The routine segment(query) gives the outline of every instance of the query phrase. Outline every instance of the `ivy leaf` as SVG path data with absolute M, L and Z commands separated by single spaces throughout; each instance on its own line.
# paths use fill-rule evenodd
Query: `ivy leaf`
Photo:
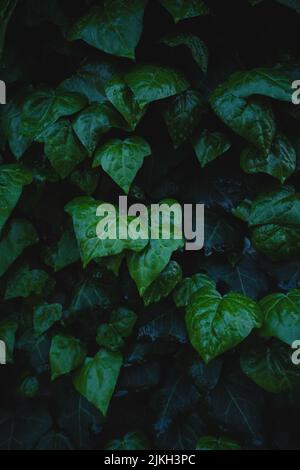
M 125 76 L 125 81 L 133 93 L 140 106 L 143 107 L 147 104 L 154 101 L 163 99 L 184 92 L 189 87 L 189 83 L 178 72 L 171 68 L 163 66 L 147 65 L 141 65 L 134 68 L 128 73 Z
M 28 138 L 35 138 L 44 131 L 46 127 L 53 125 L 58 119 L 64 116 L 68 116 L 74 114 L 82 109 L 86 103 L 85 97 L 77 93 L 72 93 L 57 89 L 43 88 L 29 94 L 25 100 L 21 117 L 21 133 Z
M 260 95 L 272 98 L 277 100 L 290 102 L 291 98 L 291 86 L 289 77 L 276 70 L 262 68 L 260 69 L 255 69 L 245 72 L 237 72 L 232 75 L 226 83 L 219 85 L 210 98 L 211 105 L 216 114 L 230 127 L 264 153 L 269 153 L 270 149 L 275 133 L 275 125 L 273 113 L 269 103 L 261 98 L 254 98 L 253 95 Z
M 98 345 L 103 347 L 110 351 L 114 352 L 119 350 L 120 348 L 124 346 L 124 342 L 121 336 L 115 329 L 112 324 L 108 324 L 107 323 L 100 325 L 100 326 L 97 331 L 96 341 Z
M 8 140 L 11 151 L 17 160 L 21 158 L 30 145 L 31 143 L 31 139 L 26 137 L 21 134 L 21 118 L 22 110 L 24 99 L 21 94 L 20 94 L 6 104 L 1 114 L 1 122 L 3 129 L 5 135 Z
M 86 355 L 86 349 L 84 345 L 77 339 L 68 335 L 60 334 L 58 335 L 54 335 L 52 339 L 49 357 L 50 361 L 51 373 L 51 379 L 53 380 L 62 375 L 66 374 L 75 369 L 83 362 Z
M 46 248 L 44 256 L 44 260 L 47 265 L 52 267 L 56 273 L 58 271 L 80 260 L 80 255 L 76 239 L 73 230 L 67 229 L 63 233 L 57 244 Z
M 189 381 L 184 374 L 179 375 L 174 373 L 169 376 L 164 385 L 158 393 L 155 398 L 159 412 L 156 420 L 154 426 L 157 437 L 161 436 L 172 424 L 177 415 L 186 413 L 198 405 L 200 398 L 199 392 Z
M 106 83 L 105 88 L 105 92 L 108 99 L 124 118 L 127 122 L 132 130 L 134 130 L 146 111 L 146 109 L 141 108 L 138 103 L 136 98 L 126 83 L 122 76 L 115 76 L 113 79 Z
M 20 406 L 12 412 L 9 410 L 0 410 L 0 426 L 1 430 L 0 437 L 0 450 L 28 450 L 33 449 L 43 435 L 49 431 L 52 425 L 52 419 L 48 411 L 37 404 L 34 406 Z
M 190 49 L 193 58 L 203 73 L 207 73 L 208 59 L 208 50 L 204 42 L 197 36 L 193 34 L 187 33 L 176 33 L 165 36 L 161 41 L 164 44 L 171 47 L 175 47 L 184 45 Z
M 108 238 L 104 239 L 100 239 L 97 235 L 96 228 L 100 218 L 96 216 L 97 207 L 102 203 L 90 197 L 82 197 L 72 200 L 65 208 L 66 212 L 72 216 L 74 228 L 84 267 L 92 260 L 106 256 L 117 255 L 126 249 L 140 251 L 149 241 L 145 239 L 139 239 L 135 240 L 130 238 L 126 239 L 112 239 Z
M 99 175 L 96 171 L 87 169 L 82 169 L 84 170 L 75 170 L 70 176 L 70 181 L 76 186 L 84 193 L 89 196 L 93 194 L 97 188 L 99 181 Z
M 278 179 L 283 184 L 287 178 L 293 174 L 296 169 L 296 152 L 293 146 L 287 137 L 281 134 L 277 134 L 272 144 L 270 152 L 266 155 L 254 148 L 248 148 L 243 151 L 241 155 L 241 167 L 246 173 L 253 174 L 261 172 L 266 173 Z
M 190 137 L 200 121 L 207 108 L 201 96 L 198 92 L 192 90 L 188 90 L 183 93 L 176 96 L 168 100 L 162 107 L 163 116 L 173 143 L 174 147 L 177 148 Z
M 139 41 L 142 31 L 144 10 L 146 5 L 146 0 L 132 0 L 130 3 L 123 0 L 105 0 L 103 5 L 94 7 L 74 25 L 69 35 L 69 40 L 81 39 L 93 46 L 108 53 L 118 56 L 133 59 L 135 58 L 135 49 Z
M 72 125 L 67 119 L 61 119 L 46 129 L 43 133 L 38 136 L 37 141 L 45 143 L 44 151 L 51 164 L 62 179 L 69 175 L 76 166 L 85 159 L 87 152 L 80 142 L 73 130 Z
M 247 222 L 252 229 L 252 241 L 257 250 L 263 253 L 275 261 L 292 258 L 300 254 L 300 194 L 296 193 L 291 186 L 283 186 L 271 191 L 261 194 L 253 201 L 246 200 L 233 210 L 233 214 L 237 217 Z
M 101 61 L 88 61 L 77 70 L 76 74 L 65 80 L 59 85 L 58 89 L 67 92 L 78 93 L 86 97 L 89 103 L 103 103 L 107 102 L 107 98 L 105 94 L 105 84 L 115 76 L 119 71 L 119 66 L 114 61 L 102 58 Z
M 11 320 L 5 320 L 0 323 L 0 340 L 4 342 L 6 347 L 6 361 L 9 363 L 13 363 L 13 355 L 14 351 L 15 339 L 16 332 L 18 328 L 18 324 L 15 321 Z
M 62 410 L 58 420 L 59 427 L 68 435 L 79 449 L 90 449 L 92 441 L 92 431 L 101 430 L 101 426 L 103 419 L 99 411 L 87 400 L 72 387 L 72 388 L 68 386 L 62 397 Z
M 241 245 L 240 233 L 229 223 L 227 219 L 211 211 L 207 211 L 204 223 L 205 223 L 205 239 L 204 248 L 206 256 L 209 256 L 213 253 L 222 253 L 232 251 L 238 246 Z
M 70 311 L 74 313 L 87 310 L 92 310 L 97 307 L 106 310 L 112 308 L 115 303 L 118 299 L 115 290 L 115 286 L 108 286 L 99 282 L 99 280 L 93 279 L 87 279 L 75 288 L 75 294 L 72 300 L 70 307 Z
M 83 365 L 73 378 L 73 382 L 76 390 L 80 393 L 98 408 L 104 416 L 106 415 L 111 398 L 113 394 L 122 364 L 123 359 L 120 353 L 107 351 L 103 348 L 93 357 L 86 358 Z
M 183 246 L 183 240 L 169 239 L 171 240 L 159 239 L 160 240 L 151 239 L 148 245 L 139 253 L 129 253 L 127 256 L 127 262 L 130 274 L 137 286 L 140 296 L 144 296 L 147 289 L 156 279 L 165 268 L 169 262 L 173 252 Z
M 222 297 L 221 294 L 211 287 L 204 287 L 193 295 L 191 301 L 186 309 L 186 324 L 190 340 L 193 346 L 199 353 L 203 360 L 207 363 L 216 357 L 239 344 L 249 335 L 253 328 L 259 328 L 261 325 L 261 313 L 259 308 L 255 302 L 249 298 L 243 295 L 235 293 L 230 293 Z
M 0 242 L 0 250 L 1 254 L 0 265 L 0 277 L 4 274 L 12 263 L 16 260 L 27 247 L 32 245 L 38 241 L 38 236 L 34 228 L 28 221 L 20 219 L 14 219 L 11 223 L 6 234 L 4 236 Z
M 115 330 L 123 337 L 128 337 L 131 335 L 132 331 L 137 319 L 136 313 L 126 307 L 120 307 L 113 311 L 110 318 L 110 324 L 112 324 Z
M 147 440 L 144 435 L 137 432 L 129 432 L 121 439 L 116 439 L 111 441 L 105 446 L 105 450 L 112 450 L 125 451 L 132 450 L 130 451 L 137 450 L 145 450 L 149 449 L 149 444 Z
M 199 136 L 193 136 L 192 142 L 197 158 L 202 168 L 204 168 L 207 164 L 226 152 L 230 149 L 231 145 L 229 140 L 226 135 L 220 132 L 210 132 L 204 129 Z
M 15 207 L 22 193 L 23 187 L 31 183 L 32 181 L 32 175 L 30 171 L 24 167 L 14 164 L 8 165 L 0 165 L 0 198 L 1 202 L 0 209 L 0 234 L 4 226 L 11 213 Z
M 236 450 L 240 450 L 241 448 L 239 444 L 238 444 L 234 441 L 225 437 L 218 437 L 218 438 L 211 436 L 204 436 L 199 439 L 197 443 L 196 450 L 201 451 L 205 450 L 218 451 L 231 450 L 229 451 Z
M 185 307 L 189 304 L 194 293 L 204 287 L 208 287 L 215 288 L 216 286 L 214 281 L 210 279 L 207 275 L 199 273 L 192 276 L 193 277 L 188 277 L 184 278 L 176 288 L 173 294 L 173 298 L 176 306 L 179 307 Z
M 291 360 L 291 348 L 278 341 L 269 345 L 262 343 L 256 344 L 244 351 L 241 356 L 241 367 L 244 373 L 258 385 L 268 392 L 275 393 L 280 393 L 300 386 L 300 367 L 293 364 Z
M 166 8 L 172 16 L 176 24 L 181 20 L 196 17 L 202 15 L 206 15 L 209 13 L 209 9 L 203 0 L 159 0 L 165 9 Z
M 181 281 L 182 277 L 182 270 L 179 264 L 175 261 L 171 260 L 168 264 L 160 274 L 156 280 L 148 287 L 143 296 L 144 305 L 147 306 L 151 304 L 159 302 L 163 298 L 168 296 L 173 290 L 177 284 Z
M 44 271 L 39 269 L 35 269 L 31 270 L 28 265 L 23 265 L 9 278 L 7 284 L 5 294 L 5 300 L 15 299 L 16 298 L 21 297 L 25 298 L 30 296 L 33 294 L 42 295 L 48 292 L 54 287 L 55 281 Z
M 45 303 L 45 304 L 40 305 L 34 309 L 33 318 L 33 323 L 34 329 L 37 334 L 42 334 L 50 328 L 53 324 L 61 319 L 62 315 L 62 308 L 61 304 L 49 304 Z
M 208 262 L 205 266 L 209 275 L 213 278 L 215 282 L 225 284 L 228 289 L 248 296 L 255 299 L 259 298 L 268 291 L 269 287 L 268 276 L 259 264 L 259 259 L 255 254 L 245 253 L 234 265 L 216 260 L 208 260 Z
M 212 407 L 215 418 L 226 427 L 244 435 L 256 439 L 260 437 L 262 427 L 261 412 L 263 404 L 263 397 L 259 389 L 248 379 L 240 373 L 232 372 L 226 374 L 219 383 L 215 389 L 211 392 Z
M 140 137 L 132 136 L 124 140 L 116 139 L 112 139 L 95 151 L 95 158 L 93 164 L 93 168 L 100 165 L 103 169 L 123 190 L 127 195 L 131 185 L 143 163 L 144 158 L 150 155 L 151 151 L 150 147 L 146 141 Z
M 73 128 L 77 136 L 89 153 L 91 155 L 94 151 L 101 137 L 112 128 L 119 128 L 124 129 L 126 126 L 124 121 L 118 112 L 108 103 L 94 103 L 79 113 L 73 121 Z
M 263 314 L 263 320 L 262 333 L 267 336 L 273 336 L 290 345 L 296 340 L 300 338 L 300 290 L 294 289 L 286 294 L 278 293 L 271 294 L 260 300 L 259 304 Z
M 174 309 L 170 310 L 165 308 L 155 313 L 151 310 L 146 312 L 138 331 L 138 337 L 150 339 L 153 343 L 158 340 L 169 341 L 176 341 L 180 343 L 186 343 L 187 341 L 186 330 L 183 315 Z
M 49 368 L 49 353 L 51 342 L 49 338 L 45 335 L 37 335 L 34 331 L 30 329 L 25 332 L 19 339 L 17 343 L 17 350 L 25 351 L 29 354 L 30 364 L 35 371 L 39 374 L 46 372 Z

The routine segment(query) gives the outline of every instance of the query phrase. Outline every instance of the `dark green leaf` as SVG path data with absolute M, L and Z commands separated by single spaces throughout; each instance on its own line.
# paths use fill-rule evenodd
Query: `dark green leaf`
M 33 318 L 33 323 L 34 329 L 37 334 L 42 334 L 50 328 L 53 324 L 61 319 L 62 315 L 62 306 L 59 304 L 42 304 L 34 309 Z
M 185 91 L 189 86 L 189 85 L 185 78 L 180 75 L 177 71 L 167 67 L 151 65 L 143 65 L 141 66 L 137 66 L 125 76 L 125 81 L 132 91 L 138 103 L 142 107 L 151 102 L 169 97 Z
M 142 31 L 142 26 L 144 10 L 146 4 L 146 0 L 132 0 L 129 2 L 122 0 L 104 0 L 103 5 L 94 7 L 74 25 L 69 35 L 69 40 L 82 39 L 89 44 L 108 53 L 122 57 L 135 58 L 135 49 L 139 41 Z
M 160 0 L 161 4 L 169 11 L 173 18 L 176 23 L 184 19 L 196 17 L 200 15 L 205 15 L 209 13 L 209 9 L 203 0 Z
M 270 151 L 267 155 L 254 148 L 249 148 L 244 150 L 241 155 L 241 166 L 244 171 L 251 174 L 261 172 L 266 173 L 278 179 L 282 184 L 290 176 L 291 176 L 296 169 L 296 153 L 294 148 L 288 138 L 281 134 L 277 134 L 274 140 Z
M 59 334 L 60 335 L 55 335 L 52 339 L 49 358 L 50 359 L 51 373 L 51 379 L 53 380 L 62 375 L 66 374 L 75 369 L 83 362 L 86 355 L 86 349 L 84 345 L 77 339 L 71 336 Z
M 198 36 L 188 33 L 176 33 L 164 37 L 161 41 L 162 43 L 167 45 L 171 47 L 174 47 L 183 45 L 189 48 L 193 57 L 193 58 L 200 68 L 203 73 L 207 73 L 208 59 L 208 50 L 204 42 L 200 40 Z
M 203 287 L 192 296 L 191 301 L 187 307 L 186 312 L 186 324 L 190 340 L 193 346 L 199 353 L 203 360 L 207 363 L 217 356 L 234 347 L 244 340 L 251 332 L 253 328 L 259 328 L 262 322 L 260 309 L 254 301 L 243 295 L 235 293 L 230 293 L 222 297 L 216 290 L 211 287 Z
M 76 390 L 80 393 L 96 406 L 100 410 L 103 415 L 106 415 L 111 398 L 113 394 L 122 364 L 122 357 L 119 353 L 106 351 L 105 349 L 101 349 L 93 358 L 87 357 L 83 365 L 74 377 L 73 382 Z
M 203 169 L 207 164 L 226 152 L 231 147 L 231 143 L 224 133 L 216 132 L 210 132 L 204 129 L 198 137 L 194 136 L 192 140 L 193 146 L 199 162 Z
M 116 139 L 110 140 L 95 151 L 95 158 L 93 164 L 93 168 L 100 165 L 103 169 L 123 190 L 127 195 L 133 181 L 143 164 L 144 158 L 151 154 L 151 148 L 145 140 L 139 137 L 133 136 L 124 140 Z

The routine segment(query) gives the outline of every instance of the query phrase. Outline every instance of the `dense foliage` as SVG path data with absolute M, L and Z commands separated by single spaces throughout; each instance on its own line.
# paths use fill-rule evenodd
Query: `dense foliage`
M 7 83 L 8 103 L 1 106 L 0 135 L 0 340 L 6 341 L 8 365 L 0 367 L 0 449 L 282 449 L 299 447 L 300 366 L 293 365 L 291 343 L 300 338 L 300 265 L 299 108 L 291 103 L 292 81 L 300 78 L 299 57 L 300 0 L 80 0 L 0 0 L 0 78 Z M 117 204 L 119 195 L 128 194 L 130 202 L 154 203 L 165 199 L 205 204 L 205 248 L 200 251 L 185 251 L 181 240 L 99 240 L 96 235 L 96 211 L 99 201 Z

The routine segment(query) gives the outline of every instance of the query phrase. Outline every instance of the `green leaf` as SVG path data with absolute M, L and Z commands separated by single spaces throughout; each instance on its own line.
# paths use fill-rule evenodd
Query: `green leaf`
M 132 91 L 137 101 L 142 108 L 147 104 L 154 101 L 163 99 L 184 92 L 189 86 L 189 82 L 176 71 L 168 67 L 151 65 L 141 65 L 134 68 L 128 73 L 125 76 L 125 81 Z
M 275 0 L 278 1 L 276 2 L 293 9 L 296 10 L 297 13 L 300 13 L 300 1 L 298 0 Z
M 12 263 L 16 260 L 27 247 L 32 245 L 38 241 L 38 236 L 34 228 L 28 221 L 20 219 L 14 219 L 11 223 L 6 234 L 4 236 L 0 242 L 0 250 L 1 254 L 0 265 L 0 277 L 4 274 Z
M 174 147 L 177 148 L 190 137 L 200 121 L 207 108 L 201 96 L 198 92 L 192 90 L 188 90 L 183 93 L 172 98 L 162 105 L 162 110 L 164 119 L 168 128 L 168 131 L 171 137 Z
M 144 435 L 137 432 L 129 432 L 121 439 L 116 439 L 111 441 L 105 446 L 105 450 L 112 450 L 125 451 L 132 450 L 130 451 L 137 450 L 145 450 L 149 449 L 149 444 L 147 440 Z
M 38 394 L 39 390 L 39 382 L 36 376 L 27 376 L 22 381 L 18 388 L 18 394 L 23 397 L 28 398 L 32 398 L 36 396 Z
M 110 318 L 110 322 L 118 333 L 123 337 L 129 337 L 132 333 L 132 331 L 137 319 L 136 313 L 126 307 L 120 307 L 113 311 Z
M 207 73 L 208 59 L 208 50 L 204 42 L 197 36 L 193 34 L 187 33 L 176 33 L 165 36 L 161 41 L 162 43 L 171 47 L 175 47 L 184 45 L 190 49 L 193 58 L 200 68 L 203 73 Z
M 161 309 L 160 308 L 156 314 L 150 309 L 138 331 L 138 337 L 143 339 L 146 338 L 153 342 L 158 341 L 169 341 L 173 344 L 175 340 L 179 343 L 186 343 L 187 341 L 186 330 L 184 320 L 184 316 L 175 309 L 170 310 L 165 308 Z
M 98 408 L 104 416 L 106 415 L 116 384 L 123 361 L 121 354 L 116 352 L 110 352 L 102 348 L 93 358 L 87 357 L 83 365 L 74 377 L 73 382 L 76 390 L 80 393 Z
M 33 323 L 34 329 L 37 334 L 42 334 L 50 328 L 53 324 L 61 319 L 62 315 L 62 304 L 45 304 L 47 303 L 40 305 L 34 309 L 33 316 Z
M 26 97 L 21 116 L 21 134 L 30 138 L 35 138 L 49 126 L 55 123 L 61 117 L 71 115 L 79 111 L 85 106 L 86 102 L 85 97 L 77 93 L 72 93 L 57 89 L 57 90 L 49 88 L 42 88 L 32 92 Z
M 181 281 L 182 277 L 182 270 L 179 264 L 175 261 L 171 260 L 158 277 L 146 290 L 143 296 L 144 305 L 147 306 L 151 304 L 159 302 L 163 298 L 167 297 L 173 290 L 177 284 Z
M 94 103 L 79 113 L 73 122 L 73 128 L 78 138 L 88 151 L 90 155 L 94 152 L 98 143 L 102 136 L 108 132 L 112 128 L 119 128 L 123 129 L 126 128 L 126 124 L 119 113 L 108 103 Z
M 209 132 L 208 130 L 204 130 L 198 135 L 193 137 L 192 142 L 197 158 L 202 168 L 204 168 L 207 164 L 226 152 L 230 149 L 231 145 L 229 140 L 226 135 L 220 132 Z
M 119 65 L 112 61 L 112 60 L 101 58 L 101 61 L 89 61 L 79 68 L 76 74 L 65 80 L 59 85 L 58 89 L 69 92 L 78 93 L 86 97 L 89 103 L 103 103 L 107 101 L 107 98 L 105 94 L 105 84 L 115 76 L 119 71 Z
M 275 393 L 279 393 L 296 388 L 300 387 L 300 366 L 293 365 L 291 358 L 291 349 L 286 345 L 278 341 L 269 345 L 262 343 L 256 344 L 244 351 L 241 357 L 241 367 L 244 373 L 258 385 L 268 392 Z
M 199 353 L 203 360 L 207 363 L 219 355 L 241 343 L 251 332 L 253 328 L 259 328 L 261 325 L 261 313 L 257 304 L 249 298 L 243 295 L 235 293 L 230 293 L 222 297 L 221 294 L 211 287 L 203 287 L 192 296 L 191 301 L 186 309 L 186 324 L 190 340 L 193 346 Z
M 99 181 L 99 175 L 97 171 L 92 170 L 88 169 L 84 169 L 80 170 L 78 169 L 73 172 L 70 176 L 70 181 L 76 186 L 84 193 L 89 196 L 93 194 L 97 188 Z
M 117 351 L 124 345 L 123 338 L 130 336 L 132 332 L 135 323 L 137 319 L 137 315 L 132 311 L 125 307 L 120 307 L 112 312 L 109 324 L 103 324 L 98 328 L 96 340 L 99 345 L 104 347 L 112 351 Z
M 193 294 L 199 290 L 204 287 L 211 287 L 213 290 L 216 286 L 215 282 L 208 277 L 207 275 L 199 273 L 192 276 L 193 277 L 188 277 L 184 278 L 176 288 L 173 294 L 173 299 L 177 307 L 186 307 L 190 302 Z
M 100 239 L 97 235 L 96 231 L 96 227 L 99 222 L 100 218 L 96 216 L 97 209 L 101 202 L 89 197 L 83 197 L 72 200 L 65 208 L 66 212 L 72 216 L 74 228 L 84 267 L 88 265 L 91 260 L 107 256 L 120 254 L 124 249 L 141 251 L 148 242 L 148 240 L 142 239 L 135 240 L 130 238 L 126 239 L 112 239 L 108 238 L 104 239 Z
M 263 325 L 261 330 L 264 335 L 269 336 L 273 336 L 290 345 L 296 340 L 300 338 L 300 290 L 294 289 L 286 294 L 278 293 L 271 294 L 260 300 L 259 304 L 263 314 Z
M 3 129 L 5 135 L 8 140 L 10 149 L 13 154 L 18 161 L 21 158 L 30 145 L 31 143 L 31 139 L 26 137 L 21 134 L 21 117 L 22 109 L 24 101 L 24 97 L 20 94 L 6 104 L 1 114 L 1 122 Z
M 0 323 L 0 340 L 5 342 L 6 350 L 6 361 L 9 363 L 13 363 L 13 358 L 16 332 L 18 328 L 18 324 L 15 321 L 11 320 L 5 320 Z
M 113 79 L 106 83 L 105 88 L 106 95 L 108 99 L 124 118 L 130 126 L 131 130 L 134 130 L 137 125 L 142 118 L 146 110 L 140 107 L 136 98 L 126 83 L 122 76 L 115 76 Z
M 103 347 L 110 351 L 114 352 L 119 350 L 120 348 L 124 346 L 124 342 L 121 336 L 115 329 L 112 324 L 108 324 L 107 323 L 100 325 L 100 326 L 97 331 L 96 341 L 98 345 Z
M 241 167 L 246 173 L 253 174 L 261 172 L 266 173 L 278 179 L 283 184 L 287 178 L 293 174 L 296 169 L 296 151 L 288 138 L 281 134 L 277 134 L 274 140 L 269 153 L 265 154 L 254 148 L 248 148 L 243 151 L 241 155 Z
M 254 201 L 245 200 L 237 208 L 233 210 L 233 214 L 237 217 L 247 222 L 252 229 L 252 241 L 257 250 L 268 256 L 273 260 L 290 259 L 300 254 L 300 194 L 296 193 L 291 186 L 282 186 L 277 189 L 260 194 Z
M 218 451 L 231 450 L 229 451 L 236 450 L 240 450 L 241 448 L 239 444 L 238 444 L 234 441 L 225 437 L 221 437 L 217 438 L 212 436 L 204 436 L 199 439 L 197 443 L 196 450 L 201 451 L 205 450 Z
M 22 193 L 23 187 L 31 183 L 32 181 L 32 175 L 30 171 L 24 167 L 14 164 L 8 165 L 0 165 L 0 198 L 1 202 L 0 209 L 0 234 L 4 226 L 11 213 L 15 207 Z
M 81 341 L 71 336 L 63 334 L 59 334 L 54 336 L 53 336 L 51 344 L 49 357 L 51 370 L 51 379 L 53 380 L 60 376 L 68 373 L 80 366 L 80 365 L 84 360 L 86 356 L 86 350 L 85 346 L 81 342 Z
M 53 268 L 55 272 L 59 271 L 72 264 L 80 260 L 80 255 L 75 235 L 73 230 L 67 229 L 63 233 L 57 244 L 46 248 L 45 253 L 45 263 Z
M 26 298 L 34 294 L 39 295 L 44 295 L 52 289 L 55 283 L 55 281 L 44 271 L 39 269 L 35 269 L 31 270 L 28 265 L 23 265 L 14 273 L 9 277 L 6 288 L 5 295 L 5 300 L 14 299 L 20 297 Z
M 272 98 L 277 100 L 290 102 L 291 98 L 291 83 L 289 77 L 276 70 L 264 68 L 251 70 L 247 72 L 237 72 L 232 75 L 226 83 L 219 85 L 210 98 L 211 105 L 215 113 L 230 127 L 237 133 L 243 137 L 264 153 L 269 153 L 270 149 L 275 133 L 275 124 L 272 110 L 268 102 L 261 98 L 255 97 L 253 95 L 260 95 Z
M 129 253 L 127 256 L 127 262 L 130 274 L 137 286 L 140 296 L 144 296 L 147 289 L 153 283 L 168 264 L 173 252 L 183 246 L 183 240 L 172 240 L 158 239 L 160 240 L 151 239 L 149 244 L 139 253 Z
M 124 0 L 104 0 L 103 5 L 95 6 L 74 25 L 69 35 L 69 40 L 81 39 L 93 46 L 108 53 L 118 56 L 135 59 L 135 49 L 139 41 L 142 32 L 144 11 L 146 4 L 146 0 L 132 0 L 128 2 Z
M 111 140 L 96 150 L 93 164 L 93 168 L 100 165 L 103 169 L 123 190 L 127 195 L 131 185 L 142 165 L 145 157 L 150 155 L 151 151 L 150 147 L 146 141 L 140 137 L 132 136 L 124 140 L 116 139 Z
M 67 119 L 62 119 L 51 125 L 42 133 L 38 136 L 37 141 L 45 143 L 44 151 L 51 164 L 58 174 L 63 178 L 69 175 L 76 166 L 86 158 L 87 152 L 80 142 L 73 130 L 72 125 Z
M 181 20 L 196 17 L 201 15 L 205 15 L 209 13 L 209 9 L 203 0 L 159 0 L 165 9 L 166 8 L 172 16 L 176 24 Z

